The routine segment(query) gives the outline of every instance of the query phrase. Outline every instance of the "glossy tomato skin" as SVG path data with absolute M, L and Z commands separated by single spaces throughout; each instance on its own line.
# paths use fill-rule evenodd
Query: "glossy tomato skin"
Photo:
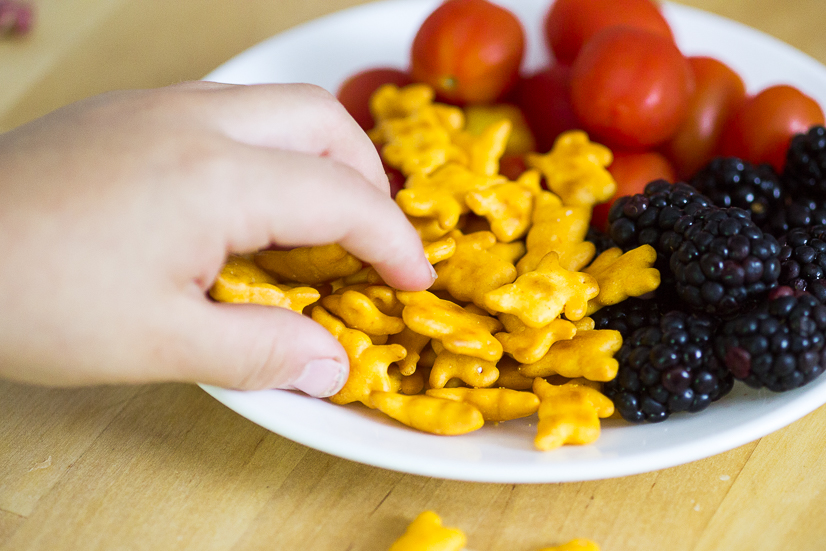
M 817 102 L 794 87 L 786 85 L 777 85 L 765 89 L 745 101 L 736 112 L 724 132 L 719 152 L 725 156 L 736 156 L 755 164 L 770 163 L 778 172 L 782 172 L 789 143 L 795 134 L 807 132 L 811 126 L 824 124 L 824 112 Z
M 582 46 L 599 31 L 614 26 L 623 26 L 641 29 L 663 36 L 673 41 L 673 35 L 670 27 L 660 11 L 658 5 L 650 0 L 556 0 L 551 6 L 544 20 L 544 30 L 546 41 L 557 62 L 565 64 L 573 63 Z
M 694 87 L 690 64 L 670 39 L 645 31 L 621 27 L 613 27 L 597 33 L 581 50 L 572 68 L 571 85 L 571 99 L 574 111 L 586 130 L 611 147 L 643 150 L 662 143 L 672 136 L 683 119 Z
M 688 105 L 685 116 L 672 138 L 663 146 L 662 150 L 675 167 L 680 178 L 687 179 L 715 156 L 718 144 L 728 119 L 736 112 L 746 99 L 746 89 L 742 78 L 732 69 L 720 61 L 709 57 L 689 57 L 688 60 L 694 76 L 695 88 Z
M 615 151 L 613 163 L 607 168 L 617 183 L 617 192 L 609 201 L 595 206 L 592 213 L 591 225 L 606 232 L 608 212 L 611 206 L 616 199 L 623 196 L 643 193 L 645 186 L 652 181 L 662 179 L 672 183 L 676 181 L 676 172 L 669 160 L 661 154 L 653 151 L 639 152 L 619 152 Z
M 382 84 L 394 84 L 401 87 L 414 82 L 408 72 L 393 68 L 382 67 L 364 70 L 351 76 L 342 83 L 336 94 L 337 98 L 361 127 L 366 130 L 373 128 L 374 122 L 369 106 L 370 97 Z
M 441 100 L 457 104 L 493 102 L 502 97 L 516 82 L 525 47 L 524 31 L 517 17 L 509 11 L 486 0 L 447 0 L 429 15 L 419 29 L 414 39 L 411 52 L 411 72 L 415 80 L 432 86 Z
M 571 68 L 558 64 L 520 79 L 513 92 L 513 101 L 521 108 L 537 142 L 537 150 L 543 153 L 550 150 L 559 134 L 565 131 L 579 128 L 580 124 L 573 110 L 570 94 Z

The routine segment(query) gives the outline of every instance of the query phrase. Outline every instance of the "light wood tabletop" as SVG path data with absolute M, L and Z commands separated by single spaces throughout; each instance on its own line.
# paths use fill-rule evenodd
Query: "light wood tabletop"
M 534 551 L 579 537 L 594 539 L 605 551 L 826 550 L 826 406 L 766 437 L 717 456 L 657 472 L 590 482 L 523 485 L 458 482 L 399 473 L 354 463 L 299 445 L 260 427 L 224 407 L 196 386 L 177 384 L 51 390 L 0 381 L 0 550 L 160 549 L 385 550 L 425 508 L 438 512 L 447 525 L 461 528 L 469 537 L 468 547 L 480 551 Z M 158 86 L 200 77 L 238 53 L 273 34 L 320 15 L 363 2 L 356 0 L 144 0 L 32 0 L 39 13 L 30 36 L 0 40 L 0 130 L 7 130 L 69 102 L 111 89 Z M 684 4 L 702 8 L 761 29 L 826 63 L 826 3 L 821 0 L 684 0 Z

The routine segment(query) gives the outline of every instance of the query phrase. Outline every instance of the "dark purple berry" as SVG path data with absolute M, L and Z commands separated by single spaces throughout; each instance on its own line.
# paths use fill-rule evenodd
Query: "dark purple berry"
M 801 195 L 818 199 L 826 199 L 826 128 L 819 125 L 813 127 L 806 133 L 797 135 L 793 138 L 787 151 L 787 155 L 782 176 L 784 185 L 792 196 Z
M 626 338 L 616 357 L 619 363 L 618 375 L 614 380 L 605 384 L 604 391 L 614 402 L 617 410 L 624 419 L 634 422 L 660 422 L 674 413 L 684 411 L 695 412 L 701 410 L 730 391 L 733 383 L 733 377 L 720 363 L 713 353 L 712 344 L 717 320 L 705 314 L 691 314 L 675 310 L 662 315 L 659 319 L 638 328 Z
M 718 207 L 736 207 L 750 212 L 752 221 L 761 226 L 769 217 L 771 213 L 782 206 L 783 196 L 779 178 L 770 165 L 765 164 L 757 166 L 735 157 L 718 157 L 711 161 L 691 178 L 689 183 L 706 196 Z M 721 227 L 721 234 L 725 235 L 727 230 Z M 725 224 L 735 225 L 735 221 L 729 221 Z
M 755 299 L 776 286 L 781 272 L 781 264 L 779 259 L 780 247 L 775 237 L 764 233 L 750 220 L 747 212 L 738 208 L 709 207 L 681 217 L 675 225 L 675 232 L 682 235 L 682 242 L 677 250 L 671 255 L 669 267 L 674 277 L 676 292 L 680 299 L 696 309 L 723 316 L 734 315 Z
M 826 307 L 811 294 L 796 292 L 789 287 L 781 287 L 768 295 L 768 300 L 758 305 L 755 309 L 724 322 L 714 344 L 715 352 L 734 377 L 755 388 L 765 387 L 774 391 L 790 390 L 808 383 L 822 373 L 826 359 Z

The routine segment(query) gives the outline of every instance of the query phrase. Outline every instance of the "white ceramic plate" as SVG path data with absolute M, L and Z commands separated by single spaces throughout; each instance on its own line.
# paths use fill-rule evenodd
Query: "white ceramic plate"
M 826 376 L 804 388 L 782 394 L 751 390 L 738 382 L 733 392 L 699 415 L 677 414 L 664 423 L 632 426 L 619 421 L 606 421 L 602 436 L 595 445 L 564 448 L 543 454 L 533 448 L 536 417 L 512 421 L 457 437 L 439 437 L 416 432 L 358 404 L 344 407 L 289 391 L 238 392 L 204 386 L 205 390 L 232 410 L 270 430 L 302 444 L 341 457 L 371 465 L 416 474 L 453 479 L 486 482 L 529 483 L 575 481 L 615 477 L 661 469 L 721 453 L 761 437 L 795 421 L 826 402 Z M 387 0 L 339 12 L 289 30 L 244 52 L 205 78 L 230 83 L 311 82 L 334 92 L 343 79 L 361 69 L 378 66 L 406 67 L 410 42 L 421 22 L 439 3 L 435 0 Z M 826 68 L 782 42 L 740 24 L 687 7 L 666 4 L 665 13 L 685 54 L 710 54 L 729 64 L 743 76 L 751 92 L 775 83 L 791 83 L 826 106 Z M 546 61 L 540 30 L 542 18 L 548 4 L 547 0 L 509 0 L 500 2 L 521 17 L 529 37 L 525 69 L 538 68 Z

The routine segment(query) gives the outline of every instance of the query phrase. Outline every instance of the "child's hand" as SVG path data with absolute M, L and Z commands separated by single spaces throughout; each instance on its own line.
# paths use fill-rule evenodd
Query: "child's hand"
M 163 89 L 110 93 L 67 107 L 0 137 L 0 375 L 17 380 L 52 385 L 165 381 L 191 381 L 243 389 L 296 388 L 320 397 L 338 391 L 348 370 L 345 351 L 327 331 L 308 318 L 280 308 L 213 303 L 204 296 L 229 252 L 248 252 L 271 245 L 290 246 L 336 242 L 375 267 L 388 283 L 400 289 L 422 290 L 434 280 L 417 235 L 388 194 L 388 183 L 373 144 L 329 93 L 308 85 L 236 86 L 208 83 L 188 83 Z

